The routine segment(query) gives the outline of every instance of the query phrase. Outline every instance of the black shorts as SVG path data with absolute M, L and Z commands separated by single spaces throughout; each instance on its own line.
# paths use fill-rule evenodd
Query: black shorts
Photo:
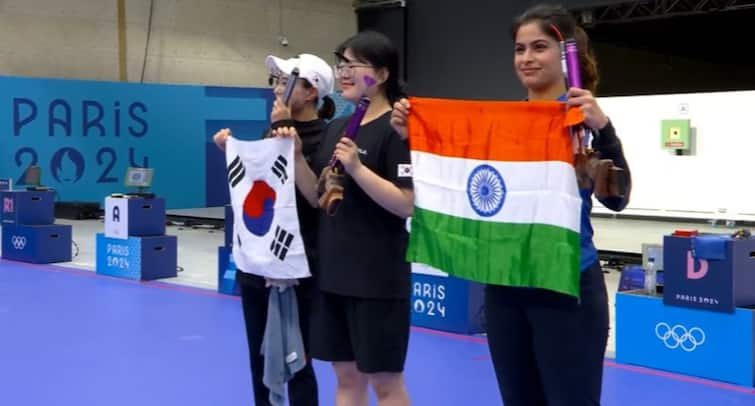
M 356 362 L 358 370 L 363 373 L 377 373 L 381 372 L 398 373 L 403 371 L 408 345 L 410 325 L 410 305 L 408 299 L 366 299 L 327 293 L 315 289 L 311 319 L 310 352 L 313 358 L 333 362 Z

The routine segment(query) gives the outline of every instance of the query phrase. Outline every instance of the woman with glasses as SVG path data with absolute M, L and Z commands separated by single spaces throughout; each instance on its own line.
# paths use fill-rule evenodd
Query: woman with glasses
M 404 221 L 413 211 L 413 189 L 408 145 L 390 126 L 391 106 L 401 95 L 398 73 L 398 52 L 388 38 L 375 32 L 361 32 L 338 46 L 336 72 L 344 99 L 356 104 L 364 94 L 371 99 L 354 141 L 342 135 L 349 118 L 335 119 L 326 128 L 321 147 L 310 164 L 301 152 L 296 153 L 296 185 L 312 206 L 318 206 L 317 177 L 334 157 L 343 164 L 343 199 L 334 216 L 321 211 L 318 245 L 320 256 L 319 291 L 314 301 L 312 320 L 311 355 L 315 358 L 331 362 L 337 377 L 336 405 L 367 406 L 369 386 L 373 387 L 380 405 L 408 405 L 409 401 L 402 374 L 408 345 L 410 321 L 410 265 L 404 260 L 408 237 Z M 277 136 L 296 136 L 296 132 L 289 127 L 274 131 Z
M 297 57 L 285 60 L 272 56 L 267 57 L 266 64 L 270 72 L 270 83 L 274 88 L 275 99 L 271 114 L 271 129 L 292 126 L 297 130 L 301 140 L 301 156 L 307 161 L 311 160 L 321 143 L 326 119 L 331 119 L 335 111 L 335 104 L 329 96 L 333 91 L 333 71 L 325 61 L 313 55 L 303 54 Z M 262 277 L 239 270 L 236 277 L 239 284 L 246 327 L 252 375 L 255 405 L 270 405 L 268 388 L 263 384 L 263 357 L 260 353 L 267 317 L 268 296 L 267 281 Z M 311 304 L 315 288 L 313 279 L 318 275 L 317 265 L 318 261 L 317 236 L 318 212 L 297 192 L 297 208 L 301 234 L 313 278 L 300 279 L 295 287 L 299 314 L 299 320 L 305 349 L 309 351 L 309 323 Z M 289 403 L 293 406 L 318 405 L 318 392 L 316 379 L 310 358 L 305 367 L 288 382 Z M 299 78 L 295 84 L 288 105 L 283 104 L 282 96 L 294 67 L 299 69 Z M 231 132 L 227 129 L 223 129 L 214 135 L 214 141 L 222 150 Z

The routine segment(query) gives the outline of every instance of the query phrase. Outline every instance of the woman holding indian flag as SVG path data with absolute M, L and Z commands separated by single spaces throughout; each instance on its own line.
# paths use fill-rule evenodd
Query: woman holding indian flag
M 628 203 L 631 181 L 622 146 L 611 123 L 593 95 L 598 81 L 596 62 L 589 49 L 587 35 L 578 27 L 572 15 L 561 7 L 539 5 L 531 8 L 516 19 L 512 28 L 515 73 L 528 91 L 527 102 L 442 101 L 416 98 L 395 102 L 391 123 L 399 134 L 409 138 L 414 170 L 415 202 L 408 259 L 423 262 L 461 277 L 486 283 L 485 311 L 489 346 L 501 394 L 505 405 L 600 405 L 603 363 L 609 328 L 608 298 L 595 246 L 590 218 L 593 191 L 604 206 L 615 211 L 623 210 Z M 603 159 L 610 160 L 624 176 L 625 188 L 618 194 L 597 193 L 595 180 L 575 177 L 575 151 L 589 146 Z M 564 38 L 576 38 L 582 86 L 567 87 L 562 57 Z M 565 128 L 576 123 L 586 129 L 584 137 L 567 137 Z M 536 191 L 525 189 L 526 181 L 539 185 Z M 440 176 L 443 181 L 431 181 L 431 176 Z M 564 112 L 564 104 L 576 111 Z

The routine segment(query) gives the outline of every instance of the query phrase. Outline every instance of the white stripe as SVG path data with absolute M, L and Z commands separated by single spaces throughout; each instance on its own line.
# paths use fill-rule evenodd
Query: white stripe
M 416 274 L 420 274 L 433 276 L 444 277 L 448 277 L 448 274 L 444 272 L 425 264 L 419 263 L 411 263 L 411 269 L 412 273 Z
M 580 210 L 582 202 L 577 185 L 574 167 L 561 161 L 535 162 L 500 162 L 448 157 L 422 152 L 412 151 L 412 161 L 414 172 L 415 205 L 420 208 L 463 218 L 496 222 L 525 224 L 529 223 L 546 224 L 570 229 L 576 232 L 580 231 Z M 504 180 L 506 191 L 504 201 L 500 211 L 488 217 L 479 215 L 473 207 L 467 193 L 469 177 L 478 166 L 485 164 L 489 165 L 496 169 Z

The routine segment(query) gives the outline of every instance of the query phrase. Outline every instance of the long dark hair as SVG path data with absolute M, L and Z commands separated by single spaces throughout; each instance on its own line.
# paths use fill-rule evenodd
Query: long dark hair
M 337 55 L 342 55 L 346 49 L 350 49 L 354 56 L 359 60 L 365 63 L 368 63 L 377 69 L 386 68 L 389 74 L 387 81 L 383 84 L 386 95 L 391 104 L 405 95 L 403 83 L 399 80 L 399 55 L 397 49 L 388 37 L 381 33 L 373 31 L 362 31 L 348 39 L 338 46 L 336 52 Z
M 551 5 L 535 5 L 516 18 L 512 26 L 511 34 L 514 41 L 521 25 L 532 23 L 537 23 L 542 31 L 547 35 L 558 41 L 559 39 L 551 27 L 553 24 L 565 38 L 574 38 L 577 43 L 579 61 L 583 85 L 585 89 L 595 93 L 599 80 L 597 61 L 590 46 L 588 34 L 578 25 L 574 16 L 561 6 Z

